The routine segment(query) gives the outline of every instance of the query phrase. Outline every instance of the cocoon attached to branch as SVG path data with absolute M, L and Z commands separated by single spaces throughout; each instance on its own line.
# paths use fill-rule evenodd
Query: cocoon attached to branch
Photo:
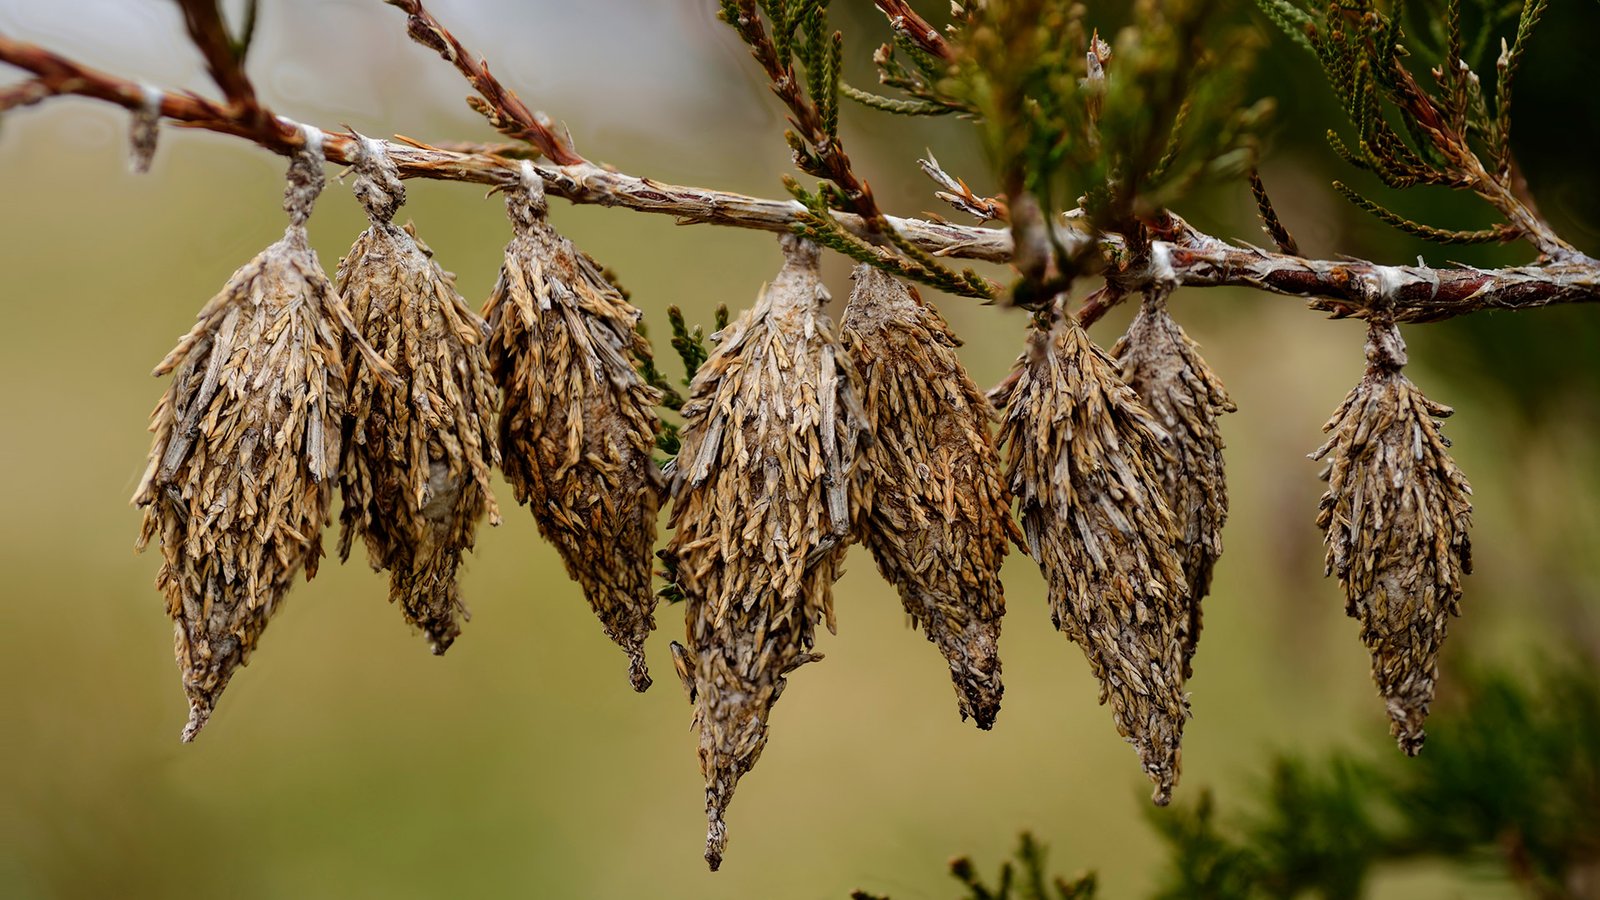
M 508 192 L 506 204 L 515 232 L 485 313 L 491 329 L 489 353 L 493 375 L 504 393 L 499 432 L 503 467 L 519 502 L 528 505 L 543 535 L 555 546 L 611 638 L 630 656 L 630 683 L 640 692 L 651 686 L 643 646 L 654 625 L 653 554 L 662 478 L 651 454 L 660 425 L 655 406 L 661 397 L 634 368 L 645 339 L 635 331 L 640 314 L 603 275 L 599 266 L 548 225 L 542 182 L 530 166 L 525 166 L 521 189 Z
M 949 663 L 962 718 L 972 717 L 981 729 L 991 728 L 1003 693 L 997 644 L 1005 607 L 1000 568 L 1011 542 L 1022 540 L 1013 519 L 991 431 L 994 409 L 963 368 L 955 348 L 960 344 L 936 310 L 924 303 L 913 288 L 868 264 L 855 269 L 855 285 L 841 325 L 844 342 L 865 387 L 864 408 L 875 438 L 864 457 L 871 498 L 861 511 L 860 538 L 873 554 L 884 577 L 897 587 L 913 625 L 921 626 Z
M 832 589 L 861 497 L 860 454 L 869 437 L 859 399 L 858 377 L 822 308 L 829 295 L 819 279 L 817 246 L 790 235 L 781 239 L 786 264 L 753 306 L 721 333 L 720 342 L 695 375 L 683 414 L 682 446 L 672 474 L 672 538 L 664 556 L 686 600 L 688 649 L 674 648 L 694 704 L 709 823 L 705 857 L 713 870 L 720 865 L 726 842 L 724 814 L 739 779 L 755 764 L 766 742 L 771 711 L 792 670 L 821 656 L 811 652 L 818 623 L 834 629 Z
M 399 606 L 407 622 L 424 632 L 434 653 L 443 654 L 460 633 L 460 620 L 469 614 L 459 596 L 457 576 L 463 554 L 472 548 L 478 524 L 487 511 L 495 525 L 500 516 L 490 488 L 490 467 L 498 463 L 494 432 L 496 390 L 485 353 L 487 326 L 458 294 L 454 282 L 409 231 L 390 221 L 405 198 L 404 187 L 380 142 L 363 140 L 354 189 L 372 221 L 339 265 L 336 284 L 365 340 L 398 372 L 398 383 L 379 378 L 358 354 L 346 353 L 349 400 L 340 475 L 342 497 L 340 556 L 347 560 L 355 537 L 363 538 L 373 569 L 390 571 L 390 600 Z
M 1391 720 L 1391 731 L 1404 753 L 1416 756 L 1425 740 L 1424 724 L 1435 689 L 1438 656 L 1451 615 L 1459 615 L 1462 575 L 1471 572 L 1470 538 L 1471 487 L 1448 452 L 1440 421 L 1453 411 L 1426 398 L 1401 371 L 1406 362 L 1405 346 L 1393 322 L 1374 321 L 1369 327 L 1366 374 L 1323 428 L 1331 437 L 1310 458 L 1328 460 L 1322 476 L 1329 486 L 1320 501 L 1317 525 L 1325 531 L 1327 573 L 1336 574 L 1345 593 L 1347 613 L 1359 621 L 1361 638 L 1372 655 L 1372 673 Z
M 1154 802 L 1165 806 L 1180 774 L 1182 729 L 1190 711 L 1184 688 L 1183 650 L 1187 632 L 1186 585 L 1176 546 L 1177 532 L 1165 495 L 1163 472 L 1169 464 L 1166 434 L 1132 389 L 1118 379 L 1114 362 L 1057 303 L 1047 329 L 1035 330 L 1012 378 L 998 391 L 997 403 L 1006 409 L 1000 437 L 1008 452 L 1007 478 L 1018 503 L 1028 548 L 1046 578 L 1054 625 L 1082 646 L 1101 687 L 1100 701 L 1110 701 L 1118 732 L 1136 748 L 1146 775 L 1155 783 Z
M 1203 599 L 1209 591 L 1214 566 L 1222 551 L 1221 534 L 1229 509 L 1219 417 L 1236 409 L 1223 385 L 1198 353 L 1198 347 L 1169 315 L 1166 300 L 1170 287 L 1163 286 L 1149 293 L 1125 336 L 1111 350 L 1119 366 L 1121 379 L 1133 389 L 1171 438 L 1170 453 L 1152 460 L 1161 470 L 1164 494 L 1177 526 L 1177 547 L 1188 589 L 1184 597 L 1183 667 L 1185 680 L 1192 676 L 1191 663 L 1201 631 Z
M 200 312 L 197 323 L 155 369 L 155 375 L 175 375 L 152 415 L 150 463 L 132 501 L 145 510 L 138 548 L 157 538 L 164 558 L 157 579 L 175 626 L 175 649 L 191 711 L 181 738 L 190 742 L 206 723 L 235 670 L 248 660 L 299 571 L 315 575 L 339 457 L 346 391 L 341 332 L 389 378 L 394 374 L 359 338 L 348 313 L 308 243 L 305 224 L 324 181 L 317 139 L 291 159 L 285 205 L 292 221 L 284 236 L 238 270 Z

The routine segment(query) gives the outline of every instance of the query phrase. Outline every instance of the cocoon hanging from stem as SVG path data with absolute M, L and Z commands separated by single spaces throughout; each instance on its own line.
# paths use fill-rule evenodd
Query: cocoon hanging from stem
M 1166 303 L 1173 286 L 1160 283 L 1146 293 L 1140 309 L 1126 333 L 1112 349 L 1121 379 L 1133 389 L 1170 438 L 1169 451 L 1151 460 L 1160 471 L 1163 491 L 1177 530 L 1177 548 L 1187 588 L 1181 600 L 1186 627 L 1182 631 L 1184 678 L 1189 678 L 1202 624 L 1202 601 L 1210 589 L 1213 569 L 1222 552 L 1221 534 L 1228 515 L 1228 498 L 1219 417 L 1236 409 L 1222 383 L 1199 354 L 1197 345 L 1170 316 Z
M 818 247 L 796 236 L 781 238 L 786 264 L 753 306 L 720 333 L 720 341 L 696 374 L 683 413 L 682 447 L 672 469 L 672 537 L 663 555 L 685 600 L 687 644 L 673 649 L 693 702 L 708 815 L 706 858 L 712 869 L 719 867 L 726 843 L 724 815 L 738 781 L 754 765 L 766 743 L 771 712 L 793 669 L 822 657 L 812 652 L 817 624 L 834 630 L 832 590 L 864 489 L 859 457 L 868 439 L 857 376 L 822 307 L 829 296 L 818 275 Z
M 960 344 L 939 314 L 908 285 L 867 264 L 854 269 L 855 285 L 841 325 L 844 342 L 864 386 L 863 407 L 874 438 L 863 457 L 870 498 L 862 508 L 858 532 L 885 578 L 897 587 L 913 626 L 920 626 L 948 661 L 962 719 L 971 716 L 982 730 L 992 727 L 1003 693 L 998 645 L 1005 603 L 999 570 L 1013 540 L 1020 543 L 991 430 L 995 410 L 962 366 L 955 348 Z
M 498 525 L 499 513 L 490 488 L 490 467 L 499 463 L 494 431 L 496 391 L 485 352 L 487 326 L 455 290 L 454 277 L 443 270 L 410 229 L 394 226 L 392 217 L 405 200 L 405 188 L 381 142 L 361 138 L 353 190 L 372 221 L 339 264 L 336 284 L 365 340 L 399 375 L 398 383 L 381 378 L 359 354 L 346 353 L 349 394 L 340 476 L 342 498 L 340 556 L 347 560 L 355 537 L 363 539 L 373 569 L 390 571 L 390 597 L 410 624 L 422 630 L 435 654 L 443 654 L 460 633 L 460 620 L 469 617 L 456 581 L 463 554 L 472 548 L 478 524 L 486 513 Z
M 1161 475 L 1167 463 L 1169 437 L 1131 389 L 1117 377 L 1114 361 L 1093 342 L 1058 300 L 1032 333 L 1012 377 L 997 392 L 997 404 L 1005 410 L 1000 440 L 1007 450 L 1007 478 L 1017 501 L 1028 549 L 1046 578 L 1052 622 L 1083 648 L 1101 688 L 1100 701 L 1110 702 L 1117 731 L 1135 747 L 1146 775 L 1155 783 L 1154 802 L 1165 806 L 1181 772 L 1181 734 L 1190 709 L 1184 689 L 1184 650 L 1188 621 L 1184 604 L 1187 588 L 1176 546 L 1178 536 Z
M 308 243 L 305 225 L 323 185 L 320 132 L 306 129 L 306 145 L 291 158 L 284 207 L 291 220 L 284 236 L 238 270 L 199 313 L 197 323 L 154 370 L 174 377 L 152 415 L 153 442 L 148 467 L 132 501 L 145 511 L 137 547 L 157 539 L 163 559 L 156 581 L 175 625 L 175 651 L 191 713 L 181 736 L 187 743 L 204 727 L 235 670 L 248 662 L 262 634 L 301 569 L 308 579 L 316 574 L 339 459 L 346 386 L 341 346 L 347 339 L 384 378 L 395 372 L 366 345 Z
M 527 504 L 545 538 L 557 548 L 571 577 L 580 584 L 607 635 L 629 655 L 631 684 L 641 692 L 651 685 L 643 643 L 654 627 L 653 552 L 662 478 L 651 454 L 660 425 L 656 407 L 661 393 L 647 384 L 634 365 L 649 349 L 636 328 L 641 315 L 602 274 L 601 268 L 549 225 L 542 181 L 530 164 L 523 164 L 520 187 L 507 191 L 506 206 L 515 231 L 484 314 L 491 329 L 488 351 L 493 376 L 503 392 L 498 434 L 502 465 L 519 503 Z
M 1451 616 L 1459 615 L 1462 575 L 1471 573 L 1471 487 L 1449 454 L 1440 424 L 1453 410 L 1426 398 L 1402 372 L 1408 356 L 1395 323 L 1375 318 L 1368 327 L 1366 373 L 1324 427 L 1330 439 L 1310 456 L 1328 462 L 1321 476 L 1329 484 L 1319 504 L 1317 524 L 1325 533 L 1327 574 L 1336 575 L 1346 597 L 1346 613 L 1360 622 L 1360 637 L 1372 656 L 1372 677 L 1386 705 L 1394 738 L 1407 756 L 1419 753 L 1425 738 L 1424 724 L 1435 690 L 1439 654 Z

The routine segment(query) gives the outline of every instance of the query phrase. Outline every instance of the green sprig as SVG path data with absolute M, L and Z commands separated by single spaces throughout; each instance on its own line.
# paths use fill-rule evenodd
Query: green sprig
M 1340 181 L 1334 181 L 1332 186 L 1350 202 L 1395 228 L 1408 234 L 1434 242 L 1448 244 L 1476 244 L 1511 241 L 1520 234 L 1508 225 L 1499 225 L 1486 229 L 1470 231 L 1443 229 L 1419 223 L 1404 217 L 1368 199 Z

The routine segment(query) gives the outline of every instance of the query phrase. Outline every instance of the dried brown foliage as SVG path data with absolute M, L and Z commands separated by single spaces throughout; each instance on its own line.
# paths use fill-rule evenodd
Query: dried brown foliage
M 491 465 L 498 464 L 494 433 L 496 390 L 485 353 L 487 326 L 459 295 L 452 279 L 408 230 L 396 227 L 390 219 L 404 200 L 404 188 L 379 142 L 367 142 L 354 187 L 373 220 L 339 265 L 336 283 L 363 337 L 398 374 L 398 383 L 381 378 L 359 354 L 346 352 L 349 397 L 340 472 L 342 498 L 340 557 L 347 560 L 355 537 L 363 538 L 372 567 L 390 572 L 390 600 L 400 607 L 407 622 L 424 631 L 434 652 L 442 654 L 460 633 L 460 619 L 469 615 L 460 598 L 456 573 L 486 511 L 496 525 L 500 517 L 489 486 Z
M 833 629 L 832 589 L 861 497 L 860 453 L 868 439 L 856 373 L 822 308 L 829 295 L 819 279 L 817 247 L 796 237 L 782 237 L 786 265 L 753 306 L 728 327 L 692 382 L 680 452 L 673 473 L 672 539 L 664 555 L 686 599 L 688 651 L 674 649 L 681 674 L 687 674 L 700 736 L 699 757 L 706 784 L 708 827 L 706 858 L 712 869 L 719 867 L 727 837 L 723 816 L 738 780 L 755 764 L 765 744 L 770 713 L 793 669 L 820 656 L 810 652 L 817 623 Z
M 644 641 L 654 627 L 653 553 L 662 478 L 651 455 L 659 423 L 655 405 L 661 397 L 640 376 L 633 362 L 646 348 L 635 327 L 641 315 L 602 274 L 599 266 L 548 225 L 541 180 L 525 166 L 522 190 L 509 191 L 506 203 L 515 229 L 496 285 L 484 311 L 492 332 L 488 350 L 493 373 L 503 392 L 499 435 L 503 466 L 519 502 L 529 506 L 542 534 L 555 546 L 608 633 L 630 656 L 630 681 L 643 692 L 651 683 L 644 657 Z
M 1110 701 L 1118 732 L 1136 747 L 1145 773 L 1156 785 L 1154 800 L 1164 806 L 1179 775 L 1181 734 L 1190 709 L 1184 692 L 1183 651 L 1187 626 L 1186 586 L 1176 544 L 1177 530 L 1163 494 L 1167 434 L 1130 388 L 1118 379 L 1114 362 L 1071 317 L 1056 309 L 1048 330 L 1035 330 L 1013 376 L 999 391 L 998 404 L 1006 410 L 1000 440 L 1008 451 L 1007 478 L 1019 505 L 1028 548 L 1046 578 L 1054 624 L 1082 647 L 1101 686 L 1100 702 Z
M 1236 409 L 1223 385 L 1198 353 L 1198 347 L 1171 317 L 1166 306 L 1167 288 L 1150 292 L 1128 331 L 1111 351 L 1118 364 L 1122 380 L 1133 388 L 1170 437 L 1169 454 L 1152 460 L 1161 468 L 1165 496 L 1178 529 L 1177 547 L 1188 588 L 1184 601 L 1188 624 L 1183 636 L 1184 679 L 1192 676 L 1191 663 L 1202 628 L 1202 600 L 1209 591 L 1214 566 L 1222 551 L 1221 533 L 1227 517 L 1228 501 L 1219 416 Z
M 1003 690 L 997 646 L 1005 604 L 999 569 L 1013 539 L 1020 544 L 991 431 L 994 409 L 963 368 L 956 351 L 959 343 L 937 311 L 922 301 L 915 289 L 869 265 L 855 269 L 855 287 L 842 322 L 842 338 L 864 386 L 863 405 L 874 439 L 863 457 L 872 495 L 861 511 L 860 539 L 872 552 L 885 579 L 896 585 L 913 625 L 921 626 L 949 663 L 962 718 L 973 717 L 980 728 L 990 728 L 999 709 Z
M 1453 411 L 1426 398 L 1401 371 L 1406 361 L 1405 346 L 1393 324 L 1374 323 L 1369 327 L 1366 374 L 1324 427 L 1330 439 L 1310 456 L 1328 463 L 1323 475 L 1329 486 L 1320 503 L 1317 524 L 1326 532 L 1327 573 L 1336 574 L 1346 595 L 1346 612 L 1360 621 L 1361 637 L 1373 657 L 1372 675 L 1391 717 L 1391 730 L 1405 754 L 1417 755 L 1426 736 L 1422 727 L 1434 694 L 1438 655 L 1451 615 L 1458 615 L 1462 575 L 1471 572 L 1470 538 L 1471 487 L 1450 456 L 1438 422 Z
M 302 567 L 308 579 L 316 573 L 340 449 L 340 426 L 346 394 L 340 332 L 354 329 L 348 314 L 309 245 L 304 225 L 323 180 L 319 159 L 304 152 L 292 160 L 285 206 L 292 218 L 285 235 L 236 272 L 200 312 L 197 323 L 155 369 L 155 375 L 176 374 L 152 415 L 153 444 L 147 469 L 132 502 L 145 509 L 138 548 L 158 537 L 164 561 L 156 578 L 175 624 L 175 650 L 191 711 L 182 738 L 191 741 L 206 722 L 236 668 L 247 663 L 267 623 Z

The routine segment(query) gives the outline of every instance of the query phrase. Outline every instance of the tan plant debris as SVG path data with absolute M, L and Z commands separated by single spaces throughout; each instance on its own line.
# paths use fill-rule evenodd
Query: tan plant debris
M 1119 366 L 1121 379 L 1133 389 L 1171 438 L 1170 456 L 1159 456 L 1152 461 L 1161 467 L 1164 494 L 1178 529 L 1177 547 L 1189 592 L 1183 598 L 1188 624 L 1183 636 L 1183 678 L 1192 678 L 1192 662 L 1202 626 L 1202 602 L 1210 587 L 1214 565 L 1222 553 L 1221 533 L 1227 518 L 1228 500 L 1219 417 L 1236 409 L 1224 387 L 1198 352 L 1198 346 L 1169 315 L 1166 303 L 1167 287 L 1150 292 L 1127 332 L 1111 351 Z
M 1183 674 L 1187 590 L 1176 546 L 1178 534 L 1163 494 L 1168 436 L 1130 388 L 1117 378 L 1115 364 L 1059 306 L 1048 330 L 1035 330 L 1012 378 L 1000 389 L 997 401 L 1006 410 L 1000 440 L 1008 451 L 1007 478 L 1019 505 L 1028 548 L 1046 577 L 1054 625 L 1082 646 L 1101 687 L 1100 701 L 1110 701 L 1117 730 L 1137 749 L 1144 772 L 1155 783 L 1154 802 L 1165 806 L 1180 774 L 1182 729 L 1189 712 Z
M 831 587 L 844 553 L 864 482 L 858 460 L 869 435 L 860 404 L 858 378 L 823 309 L 829 295 L 819 279 L 817 246 L 790 235 L 781 239 L 786 264 L 755 304 L 721 333 L 720 341 L 694 378 L 672 482 L 674 534 L 664 555 L 686 599 L 688 650 L 675 649 L 675 661 L 693 696 L 709 824 L 705 857 L 713 870 L 719 866 L 726 844 L 724 814 L 738 780 L 755 764 L 766 742 L 769 717 L 792 669 L 821 657 L 811 652 L 817 623 L 834 630 Z
M 494 434 L 496 389 L 485 352 L 487 326 L 457 293 L 453 276 L 444 271 L 408 229 L 397 228 L 390 219 L 404 200 L 404 188 L 379 141 L 364 141 L 354 188 L 373 221 L 339 265 L 336 283 L 366 341 L 398 372 L 398 384 L 379 377 L 360 355 L 346 351 L 349 393 L 339 479 L 343 500 L 340 557 L 347 560 L 355 537 L 362 537 L 373 569 L 390 571 L 390 597 L 410 624 L 423 630 L 434 652 L 442 655 L 460 633 L 460 619 L 469 616 L 459 594 L 457 575 L 463 553 L 472 548 L 478 523 L 487 512 L 495 525 L 500 517 L 490 489 L 490 467 L 499 463 Z
M 936 310 L 922 301 L 915 289 L 870 265 L 855 269 L 855 285 L 842 324 L 842 337 L 864 385 L 863 407 L 875 438 L 863 457 L 871 489 L 858 532 L 887 580 L 896 585 L 913 626 L 921 626 L 949 663 L 962 718 L 973 717 L 980 728 L 990 728 L 999 709 L 1003 690 L 997 644 L 1005 605 L 999 570 L 1012 540 L 1021 543 L 990 429 L 995 410 L 964 369 L 955 348 L 960 344 Z
M 530 167 L 525 167 L 522 190 L 509 191 L 506 203 L 515 231 L 485 313 L 492 331 L 488 350 L 493 374 L 504 394 L 499 433 L 503 467 L 519 502 L 529 506 L 542 534 L 555 546 L 611 638 L 630 656 L 630 680 L 637 691 L 650 686 L 643 644 L 654 627 L 653 554 L 662 477 L 651 454 L 660 425 L 655 405 L 661 397 L 635 370 L 637 355 L 648 350 L 635 327 L 641 315 L 602 274 L 599 266 L 548 225 L 542 183 Z
M 1401 371 L 1406 361 L 1405 346 L 1393 323 L 1374 322 L 1369 329 L 1366 374 L 1324 427 L 1331 437 L 1310 457 L 1328 460 L 1323 476 L 1329 485 L 1320 502 L 1317 523 L 1326 533 L 1326 572 L 1337 575 L 1346 596 L 1346 612 L 1359 621 L 1361 637 L 1372 655 L 1372 673 L 1391 720 L 1391 731 L 1406 754 L 1418 754 L 1426 736 L 1423 727 L 1435 689 L 1438 656 L 1450 616 L 1459 614 L 1462 575 L 1471 573 L 1470 539 L 1471 487 L 1449 454 L 1440 421 L 1453 411 L 1426 398 Z
M 153 443 L 148 466 L 132 501 L 145 510 L 138 548 L 157 537 L 164 559 L 156 580 L 175 625 L 175 651 L 191 709 L 182 740 L 190 742 L 206 723 L 235 669 L 247 663 L 270 617 L 279 608 L 297 572 L 304 568 L 308 579 L 316 573 L 341 443 L 340 424 L 346 397 L 340 330 L 353 334 L 354 325 L 308 243 L 304 224 L 323 182 L 319 154 L 303 151 L 291 161 L 285 207 L 292 219 L 284 237 L 237 271 L 200 312 L 197 323 L 155 369 L 155 375 L 176 374 L 152 415 Z

